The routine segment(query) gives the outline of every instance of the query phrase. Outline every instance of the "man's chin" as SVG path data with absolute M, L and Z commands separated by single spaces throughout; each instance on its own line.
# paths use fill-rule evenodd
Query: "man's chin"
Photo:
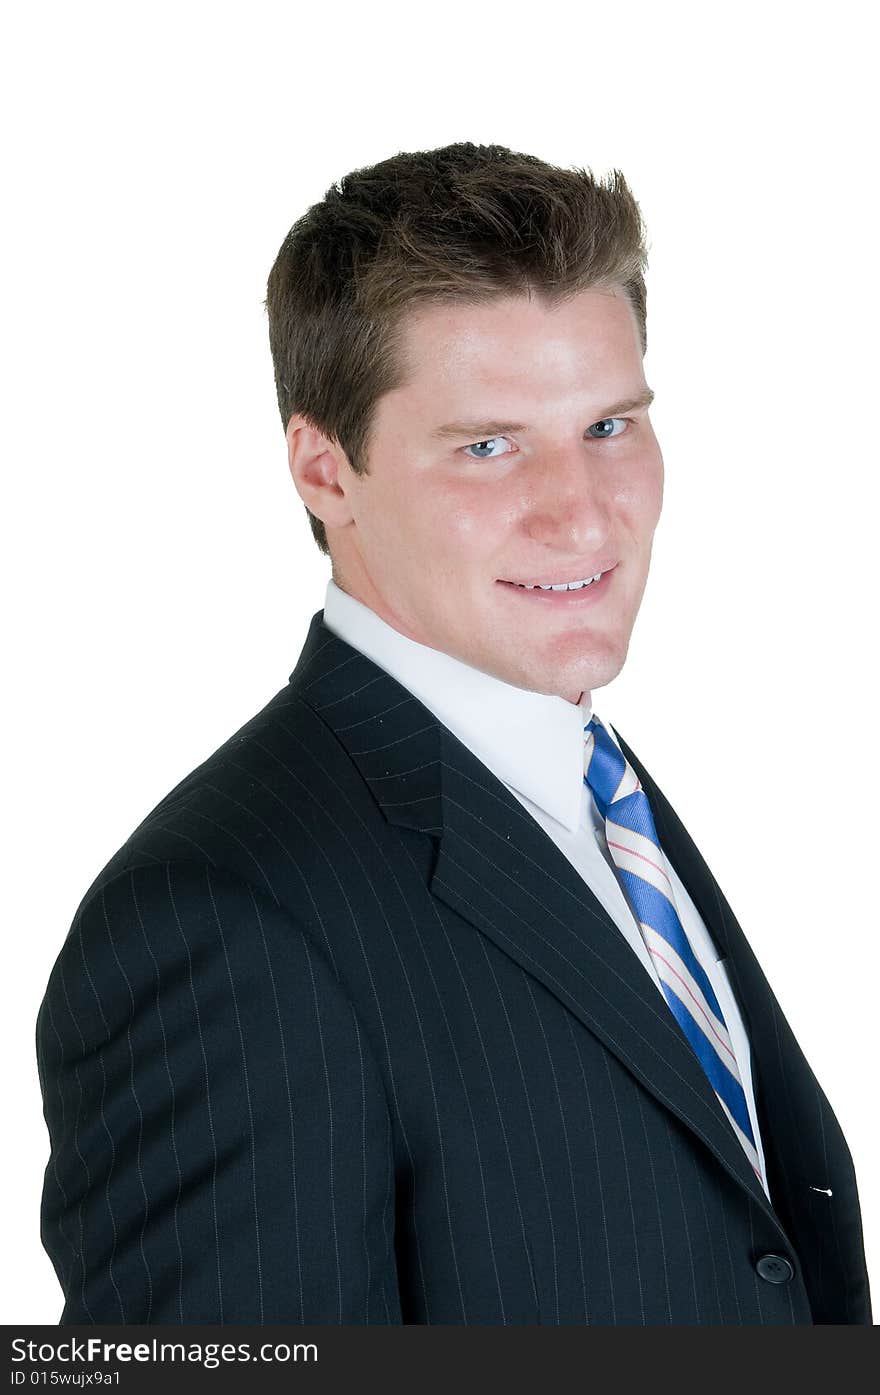
M 579 703 L 584 694 L 590 694 L 610 683 L 618 674 L 622 665 L 615 666 L 599 666 L 586 675 L 561 675 L 556 679 L 549 677 L 546 672 L 527 677 L 521 677 L 515 680 L 516 685 L 532 691 L 559 697 L 574 704 Z
M 530 655 L 507 656 L 507 661 L 492 662 L 486 655 L 464 659 L 474 666 L 495 675 L 513 686 L 577 703 L 584 692 L 590 693 L 608 684 L 619 674 L 626 656 L 626 645 L 622 654 L 616 646 L 609 645 L 607 649 L 584 658 L 573 655 L 563 662 L 548 660 L 546 656 Z
M 544 670 L 544 680 L 551 679 L 553 690 L 559 695 L 564 695 L 570 699 L 572 694 L 595 691 L 612 682 L 620 673 L 626 657 L 626 646 L 622 650 L 610 645 L 597 653 L 592 651 L 588 658 L 561 664 L 554 672 L 552 668 Z

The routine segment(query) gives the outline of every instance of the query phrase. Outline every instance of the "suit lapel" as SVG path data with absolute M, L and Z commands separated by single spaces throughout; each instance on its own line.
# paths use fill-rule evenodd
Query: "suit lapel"
M 429 890 L 493 941 L 561 1000 L 649 1091 L 702 1140 L 728 1172 L 778 1225 L 778 1221 L 686 1038 L 619 929 L 559 849 L 509 790 L 412 694 L 371 660 L 333 634 L 317 613 L 291 681 L 294 691 L 322 717 L 348 752 L 390 823 L 430 834 L 440 840 Z M 713 898 L 701 883 L 694 898 L 704 915 Z M 653 801 L 653 785 L 627 750 Z

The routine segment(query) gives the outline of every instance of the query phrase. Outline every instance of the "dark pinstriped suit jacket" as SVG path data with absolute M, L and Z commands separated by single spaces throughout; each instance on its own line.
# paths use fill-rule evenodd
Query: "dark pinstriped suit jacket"
M 38 1052 L 51 1151 L 43 1192 L 43 1238 L 65 1293 L 63 1323 L 868 1324 L 871 1319 L 855 1174 L 841 1130 L 717 884 L 672 809 L 625 742 L 622 747 L 646 788 L 663 845 L 725 956 L 748 1031 L 773 1206 L 768 1203 L 688 1043 L 623 936 L 559 850 L 509 791 L 403 686 L 325 627 L 319 611 L 288 686 L 153 809 L 87 890 L 53 971 L 38 1021 Z M 766 1253 L 785 1256 L 795 1271 L 788 1282 L 769 1282 L 755 1266 Z

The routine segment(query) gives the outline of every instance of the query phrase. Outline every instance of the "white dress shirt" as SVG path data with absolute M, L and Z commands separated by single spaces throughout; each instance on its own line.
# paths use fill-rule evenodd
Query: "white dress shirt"
M 411 692 L 506 786 L 556 844 L 613 920 L 663 997 L 661 982 L 632 910 L 624 894 L 606 841 L 604 823 L 583 774 L 584 728 L 593 715 L 591 693 L 584 692 L 579 703 L 513 686 L 452 656 L 407 638 L 329 579 L 325 595 L 324 624 L 338 636 L 372 660 Z M 708 976 L 722 1010 L 737 1061 L 763 1177 L 765 1164 L 755 1107 L 748 1037 L 722 962 L 701 917 L 674 868 L 669 864 L 679 917 L 696 956 Z

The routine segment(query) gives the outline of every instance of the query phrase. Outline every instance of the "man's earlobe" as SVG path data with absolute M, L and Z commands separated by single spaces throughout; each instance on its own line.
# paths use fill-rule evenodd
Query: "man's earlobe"
M 352 518 L 349 496 L 346 488 L 351 471 L 343 451 L 300 415 L 290 417 L 286 433 L 289 467 L 294 484 L 300 497 L 311 513 L 329 527 L 336 528 L 347 524 Z

